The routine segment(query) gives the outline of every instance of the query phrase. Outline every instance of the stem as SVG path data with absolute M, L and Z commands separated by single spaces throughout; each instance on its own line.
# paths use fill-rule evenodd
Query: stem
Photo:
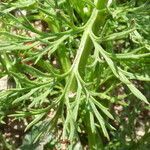
M 85 69 L 85 65 L 86 67 L 88 57 L 93 47 L 93 44 L 90 38 L 90 35 L 89 34 L 91 29 L 96 36 L 97 32 L 98 30 L 99 32 L 100 27 L 104 24 L 105 20 L 106 13 L 105 15 L 103 11 L 101 11 L 101 12 L 96 9 L 94 9 L 94 11 L 92 15 L 91 16 L 90 22 L 95 16 L 95 19 L 91 25 L 89 27 L 88 34 L 84 33 L 86 34 L 86 40 L 84 40 L 84 35 L 82 39 L 85 41 L 84 46 L 82 50 L 82 52 L 79 64 L 79 72 L 82 78 L 84 75 Z M 106 4 L 107 0 L 101 0 L 103 1 L 98 0 L 97 2 L 97 6 L 96 4 L 97 8 L 99 8 L 101 10 L 105 8 L 106 6 Z M 82 45 L 79 48 L 79 49 L 82 48 Z M 81 39 L 81 44 L 82 44 L 82 40 Z
M 71 67 L 71 62 L 69 58 L 66 53 L 66 49 L 63 43 L 60 47 L 60 48 L 57 52 L 57 53 L 59 60 L 60 63 L 62 67 L 62 69 L 64 73 L 68 71 Z M 57 26 L 52 25 L 52 26 L 51 30 L 55 33 L 59 33 L 61 30 L 61 26 L 58 21 L 57 23 L 56 21 Z M 67 83 L 67 78 L 65 79 L 66 81 Z
M 79 73 L 82 78 L 84 78 L 86 64 L 89 57 L 91 51 L 93 47 L 93 45 L 92 41 L 90 37 L 90 33 L 93 32 L 96 36 L 97 31 L 99 31 L 100 27 L 104 24 L 105 20 L 105 19 L 106 14 L 102 11 L 97 10 L 99 9 L 94 8 L 93 12 L 88 22 L 87 23 L 87 27 L 86 27 L 82 37 L 81 40 L 81 42 L 75 58 L 72 67 L 73 69 L 71 75 L 70 73 L 69 79 L 66 85 L 65 90 L 67 90 L 69 92 L 74 92 L 76 91 L 78 87 L 77 86 L 76 77 L 75 79 L 76 72 L 80 72 Z M 109 0 L 97 0 L 96 5 L 100 10 L 104 9 L 106 6 L 106 2 Z M 102 139 L 99 137 L 96 137 L 97 134 L 94 136 L 97 138 L 99 138 L 99 143 L 100 141 L 99 148 L 102 149 L 103 149 Z M 90 139 L 90 136 L 89 139 L 89 145 L 92 150 L 93 148 L 92 142 L 93 143 Z M 92 134 L 94 133 L 89 133 Z
M 98 9 L 94 8 L 93 12 L 88 22 L 87 23 L 87 27 L 86 27 L 82 37 L 81 39 L 81 43 L 77 52 L 77 54 L 74 61 L 73 66 L 74 70 L 73 72 L 79 71 L 79 73 L 83 79 L 85 73 L 85 69 L 87 62 L 88 58 L 93 47 L 93 44 L 90 37 L 90 33 L 91 31 L 95 34 L 97 34 L 97 31 L 99 31 L 100 27 L 104 24 L 106 15 L 102 10 L 106 8 L 106 4 L 108 0 L 96 0 L 96 5 Z M 73 82 L 70 87 L 71 91 L 75 91 L 77 89 L 74 89 L 75 85 L 73 84 L 75 83 L 74 80 L 76 79 L 72 79 Z M 97 10 L 100 9 L 101 11 Z
M 4 52 L 4 54 L 3 52 L 1 56 L 0 54 L 0 60 L 1 62 L 5 68 L 5 69 L 9 75 L 10 68 L 11 70 L 12 68 L 12 64 L 10 63 L 10 59 L 8 55 Z M 3 56 L 3 57 L 2 58 L 2 56 Z

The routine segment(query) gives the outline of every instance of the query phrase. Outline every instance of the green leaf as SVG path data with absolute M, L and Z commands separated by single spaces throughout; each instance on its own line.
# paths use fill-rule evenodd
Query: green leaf
M 91 96 L 91 99 L 95 104 L 96 105 L 100 108 L 100 110 L 104 112 L 104 114 L 106 114 L 110 119 L 114 119 L 114 118 L 110 113 L 108 110 L 109 109 L 105 107 L 101 104 L 99 104 L 101 103 L 96 100 L 94 100 L 96 99 Z
M 40 121 L 45 114 L 45 113 L 37 115 L 36 115 L 34 120 L 29 123 L 25 129 L 25 131 L 26 131 L 38 122 Z
M 107 63 L 116 77 L 125 84 L 127 85 L 127 86 L 134 95 L 141 100 L 148 104 L 150 103 L 148 102 L 146 97 L 134 86 L 122 72 L 120 72 L 120 68 L 117 66 L 115 64 L 109 57 L 109 56 L 106 55 L 105 52 L 101 46 L 96 42 L 94 42 L 95 48 L 99 50 L 101 54 L 105 59 Z
M 28 93 L 18 98 L 13 101 L 13 104 L 15 104 L 30 98 L 32 94 L 33 95 L 39 88 L 34 88 L 36 89 L 33 89 Z
M 20 66 L 23 71 L 23 72 L 28 73 L 36 77 L 44 77 L 42 78 L 46 77 L 44 78 L 50 78 L 51 76 L 49 74 L 41 72 L 41 71 L 29 65 L 25 65 L 25 63 L 23 66 L 23 64 Z
M 128 33 L 133 33 L 131 32 L 135 31 L 135 28 L 131 29 L 121 32 L 115 33 L 114 33 L 105 37 L 103 37 L 102 41 L 106 41 L 113 40 L 121 39 L 126 36 L 130 34 Z
M 15 51 L 18 50 L 27 50 L 33 48 L 33 47 L 38 45 L 39 43 L 40 42 L 36 42 L 28 46 L 23 45 L 25 44 L 20 43 L 12 44 L 12 43 L 8 45 L 3 44 L 5 45 L 1 45 L 0 50 L 0 52 Z
M 108 133 L 106 129 L 105 122 L 103 118 L 100 114 L 93 102 L 90 100 L 89 99 L 89 103 L 91 107 L 94 114 L 99 122 L 103 132 L 104 136 L 108 139 L 109 139 L 109 137 Z

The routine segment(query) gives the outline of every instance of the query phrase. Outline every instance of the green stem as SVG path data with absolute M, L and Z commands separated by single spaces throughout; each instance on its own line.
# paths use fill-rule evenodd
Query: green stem
M 84 75 L 85 65 L 86 67 L 88 57 L 93 47 L 93 44 L 90 38 L 90 35 L 89 34 L 91 29 L 96 36 L 97 34 L 97 33 L 102 25 L 103 25 L 105 21 L 105 18 L 106 14 L 101 10 L 105 9 L 107 0 L 101 0 L 103 1 L 98 0 L 97 2 L 97 6 L 96 4 L 97 8 L 101 11 L 99 11 L 96 9 L 94 9 L 94 11 L 91 17 L 91 18 L 90 22 L 93 19 L 94 20 L 92 24 L 90 25 L 89 26 L 89 30 L 87 30 L 88 34 L 84 33 L 86 34 L 86 39 L 85 41 L 83 36 L 83 39 L 85 42 L 82 52 L 79 64 L 79 72 L 82 78 Z M 94 19 L 95 16 L 95 21 Z M 81 42 L 82 44 L 82 39 Z
M 12 68 L 12 64 L 9 62 L 11 61 L 8 55 L 4 52 L 4 54 L 3 52 L 0 56 L 0 60 L 3 65 L 4 66 L 6 71 L 7 71 L 8 74 L 9 72 Z
M 69 58 L 66 53 L 66 49 L 64 45 L 65 44 L 62 44 L 57 52 L 57 53 L 59 60 L 58 60 L 60 63 L 62 67 L 62 69 L 64 73 L 68 71 L 71 67 L 71 62 Z M 52 26 L 51 30 L 56 33 L 58 33 L 62 30 L 61 29 L 60 27 L 61 27 L 58 22 L 56 22 L 57 26 L 52 25 Z M 67 79 L 66 77 L 66 81 L 67 83 Z
M 76 72 L 80 72 L 79 73 L 82 78 L 84 78 L 86 64 L 90 54 L 93 47 L 93 45 L 92 41 L 90 37 L 90 33 L 92 32 L 96 35 L 97 35 L 97 31 L 99 31 L 100 27 L 104 24 L 105 20 L 105 19 L 106 14 L 102 11 L 97 10 L 99 9 L 94 8 L 93 12 L 88 22 L 82 37 L 81 40 L 81 42 L 72 66 L 73 69 L 65 88 L 66 90 L 67 88 L 68 92 L 75 92 L 77 89 L 77 85 L 75 76 Z M 97 0 L 96 5 L 100 10 L 102 10 L 106 8 L 106 2 L 109 0 Z M 99 147 L 101 149 L 103 149 L 102 139 L 99 137 L 100 142 Z M 92 143 L 93 143 L 89 138 L 89 145 L 91 149 L 94 149 Z M 94 137 L 98 138 L 96 133 L 96 135 Z M 94 133 L 89 133 L 92 134 Z
M 104 9 L 106 8 L 106 4 L 108 0 L 97 0 L 96 3 L 96 5 L 98 9 L 94 8 L 93 12 L 88 22 L 87 23 L 87 27 L 86 27 L 82 37 L 81 39 L 81 43 L 77 52 L 77 54 L 73 64 L 74 72 L 79 71 L 80 76 L 84 79 L 85 69 L 87 62 L 88 58 L 93 47 L 93 44 L 90 37 L 90 33 L 91 31 L 96 35 L 97 35 L 97 31 L 99 31 L 100 27 L 104 24 L 106 15 L 103 10 Z M 75 91 L 77 89 L 74 89 L 75 85 L 73 84 L 75 84 L 74 80 L 76 79 L 72 79 L 73 83 L 71 85 L 70 89 L 71 91 Z

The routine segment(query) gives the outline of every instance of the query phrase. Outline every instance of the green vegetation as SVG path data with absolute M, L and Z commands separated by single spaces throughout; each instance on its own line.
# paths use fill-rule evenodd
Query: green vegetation
M 150 118 L 149 110 L 150 86 L 150 44 L 150 4 L 148 0 L 74 0 L 1 0 L 0 6 L 0 78 L 8 76 L 10 83 L 13 84 L 9 89 L 0 91 L 0 149 L 6 149 L 14 150 L 19 147 L 22 150 L 52 150 L 50 149 L 75 150 L 85 149 L 94 150 L 147 150 L 150 146 L 149 118 Z M 139 131 L 142 134 L 138 135 Z

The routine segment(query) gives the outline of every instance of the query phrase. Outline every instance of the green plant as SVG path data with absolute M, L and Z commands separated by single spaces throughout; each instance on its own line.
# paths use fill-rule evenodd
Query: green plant
M 138 88 L 139 81 L 149 82 L 150 80 L 148 67 L 150 52 L 149 38 L 147 38 L 149 33 L 149 24 L 143 22 L 149 20 L 149 10 L 145 3 L 138 7 L 134 7 L 133 1 L 127 2 L 125 6 L 112 1 L 108 7 L 108 0 L 81 0 L 80 2 L 76 0 L 44 0 L 19 0 L 17 1 L 5 1 L 0 4 L 1 25 L 0 34 L 0 59 L 1 77 L 7 75 L 15 82 L 15 88 L 0 92 L 0 112 L 1 122 L 4 123 L 6 117 L 25 120 L 28 124 L 25 129 L 26 133 L 32 127 L 35 132 L 34 127 L 38 129 L 35 138 L 31 140 L 31 144 L 41 142 L 44 138 L 48 141 L 44 143 L 48 148 L 52 146 L 58 149 L 62 147 L 70 149 L 81 149 L 88 145 L 90 149 L 103 149 L 106 140 L 109 140 L 109 132 L 115 129 L 110 123 L 114 118 L 111 113 L 110 107 L 114 104 L 118 104 L 127 105 L 126 99 L 133 95 L 143 102 L 149 104 L 148 100 Z M 52 136 L 55 140 L 53 145 L 48 145 Z M 121 88 L 125 89 L 122 94 L 118 92 Z M 139 18 L 142 13 L 147 17 Z

